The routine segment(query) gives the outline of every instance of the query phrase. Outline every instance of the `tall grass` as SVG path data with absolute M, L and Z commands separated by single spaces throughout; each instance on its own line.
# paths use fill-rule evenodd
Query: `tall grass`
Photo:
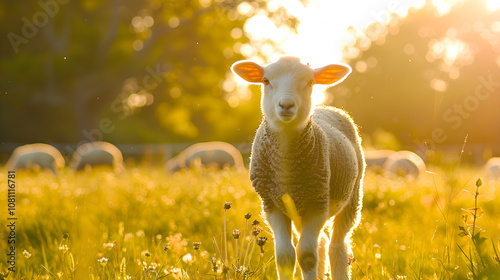
M 229 170 L 217 171 L 199 169 L 168 176 L 159 168 L 133 168 L 119 176 L 100 169 L 76 175 L 65 169 L 58 178 L 48 173 L 17 172 L 17 273 L 7 275 L 8 279 L 276 279 L 273 251 L 272 235 L 260 217 L 261 205 L 258 197 L 251 187 L 247 174 L 239 174 Z M 498 183 L 486 182 L 479 188 L 475 183 L 479 173 L 475 170 L 463 167 L 452 173 L 436 167 L 433 174 L 426 174 L 419 181 L 409 182 L 403 179 L 391 179 L 369 172 L 364 181 L 365 192 L 362 222 L 354 233 L 354 258 L 352 265 L 353 279 L 497 279 L 500 266 L 498 255 L 500 230 L 500 211 Z M 6 193 L 7 171 L 2 171 L 0 178 L 0 205 L 6 205 Z M 0 273 L 7 274 L 6 253 L 0 254 Z M 0 238 L 0 248 L 7 248 L 7 238 Z M 0 209 L 0 219 L 6 222 L 7 212 Z M 463 189 L 477 195 L 469 196 Z

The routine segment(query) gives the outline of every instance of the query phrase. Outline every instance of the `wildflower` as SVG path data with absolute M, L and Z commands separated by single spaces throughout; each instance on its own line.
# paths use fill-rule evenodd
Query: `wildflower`
M 258 246 L 263 247 L 265 244 L 267 240 L 267 237 L 259 237 L 256 242 Z
M 107 263 L 109 259 L 104 257 L 100 258 L 102 259 L 98 259 L 98 263 L 102 265 L 103 267 L 106 266 Z
M 252 233 L 255 237 L 256 236 L 260 234 L 260 231 L 261 233 L 263 229 L 261 227 L 257 226 L 256 225 L 252 231 Z
M 66 253 L 69 249 L 69 248 L 66 244 L 62 244 L 64 245 L 59 246 L 59 251 L 63 252 L 61 253 Z
M 103 245 L 104 249 L 106 249 L 111 250 L 115 245 L 116 244 L 111 242 L 109 243 L 104 243 Z
M 181 279 L 182 275 L 182 270 L 179 268 L 172 268 L 171 271 L 172 275 L 174 279 Z
M 189 253 L 187 254 L 182 257 L 182 261 L 186 263 L 191 263 L 193 260 L 193 258 L 191 254 Z
M 214 257 L 212 257 L 212 262 L 211 260 L 212 264 L 212 269 L 214 272 L 215 273 L 217 272 L 218 268 L 217 259 Z
M 231 208 L 232 204 L 232 202 L 225 202 L 224 207 L 225 210 L 227 210 Z
M 207 258 L 209 255 L 210 254 L 206 251 L 202 251 L 200 254 L 201 257 L 203 258 Z
M 256 225 L 260 224 L 260 222 L 256 220 L 255 220 L 252 222 L 252 226 L 258 226 Z
M 199 250 L 200 248 L 201 242 L 193 242 L 193 246 L 194 250 Z
M 252 214 L 249 212 L 244 215 L 245 219 L 247 219 L 247 220 L 251 218 Z
M 234 229 L 236 230 L 233 230 L 232 234 L 234 239 L 238 239 L 240 236 L 240 231 L 238 229 Z
M 131 233 L 126 233 L 124 236 L 124 242 L 127 242 L 133 238 L 133 234 Z
M 152 264 L 151 262 L 148 268 L 148 269 L 153 271 L 157 269 L 159 266 L 159 264 L 154 262 Z
M 136 236 L 139 237 L 141 237 L 145 235 L 144 231 L 143 230 L 139 230 L 136 232 Z
M 22 253 L 23 256 L 28 259 L 29 258 L 31 257 L 31 254 L 26 250 L 25 249 Z

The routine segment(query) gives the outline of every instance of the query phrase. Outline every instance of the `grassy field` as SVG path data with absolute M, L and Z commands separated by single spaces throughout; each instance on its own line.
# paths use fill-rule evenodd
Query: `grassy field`
M 229 170 L 219 171 L 195 170 L 171 176 L 165 175 L 160 168 L 133 168 L 118 176 L 101 169 L 77 175 L 66 169 L 57 177 L 45 172 L 37 173 L 16 172 L 16 272 L 5 279 L 245 279 L 277 279 L 274 265 L 272 236 L 260 217 L 260 202 L 250 185 L 247 174 L 238 174 Z M 402 179 L 389 179 L 371 172 L 367 173 L 364 183 L 365 192 L 362 222 L 353 235 L 355 261 L 351 264 L 353 279 L 500 279 L 500 261 L 497 254 L 500 250 L 500 209 L 498 183 L 483 182 L 476 199 L 476 182 L 481 173 L 477 170 L 465 168 L 430 168 L 432 172 L 413 182 Z M 7 170 L 0 173 L 0 197 L 2 228 L 0 273 L 8 274 L 7 186 Z M 235 240 L 232 233 L 237 228 L 240 232 L 240 238 Z M 243 263 L 249 268 L 243 272 L 240 268 Z M 252 217 L 246 220 L 245 213 L 251 213 Z M 261 224 L 251 226 L 255 219 Z

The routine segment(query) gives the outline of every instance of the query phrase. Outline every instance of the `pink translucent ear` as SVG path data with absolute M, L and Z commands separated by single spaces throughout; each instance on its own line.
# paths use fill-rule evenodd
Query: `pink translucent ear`
M 264 68 L 258 64 L 254 62 L 250 61 L 238 61 L 232 65 L 231 70 L 237 75 L 248 82 L 253 83 L 262 83 Z
M 315 83 L 318 84 L 330 85 L 342 82 L 352 71 L 350 65 L 338 64 L 331 64 L 320 68 L 314 69 L 314 75 Z

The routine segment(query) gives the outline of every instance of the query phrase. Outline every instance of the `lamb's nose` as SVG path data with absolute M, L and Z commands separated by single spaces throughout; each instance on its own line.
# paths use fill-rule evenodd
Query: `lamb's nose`
M 285 99 L 287 100 L 283 100 L 279 102 L 279 106 L 284 110 L 285 110 L 285 111 L 290 109 L 294 107 L 295 106 L 295 102 L 294 101 L 290 99 Z

